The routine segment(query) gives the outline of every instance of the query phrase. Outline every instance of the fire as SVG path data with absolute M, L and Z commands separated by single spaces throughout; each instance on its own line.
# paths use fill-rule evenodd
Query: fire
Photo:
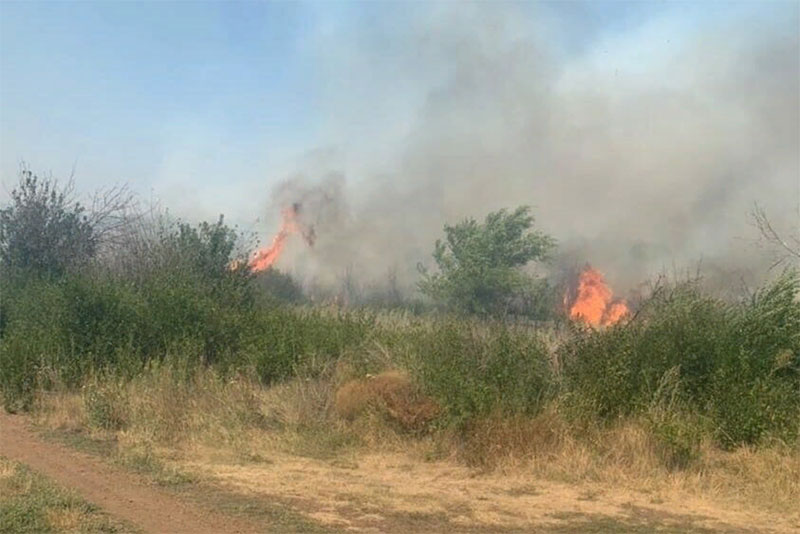
M 315 236 L 313 227 L 304 228 L 298 219 L 301 205 L 297 202 L 282 211 L 283 220 L 280 229 L 273 239 L 271 245 L 260 250 L 255 253 L 254 257 L 250 260 L 249 265 L 253 272 L 261 272 L 271 267 L 279 257 L 284 249 L 290 235 L 300 233 L 309 246 L 313 245 Z
M 593 326 L 606 326 L 614 324 L 629 313 L 628 307 L 624 300 L 614 298 L 612 292 L 601 273 L 588 265 L 581 274 L 578 282 L 577 295 L 572 305 L 569 309 L 569 314 L 571 318 L 585 322 Z

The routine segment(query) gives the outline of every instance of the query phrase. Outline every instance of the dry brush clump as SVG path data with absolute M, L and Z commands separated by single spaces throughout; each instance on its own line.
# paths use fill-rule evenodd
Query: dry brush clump
M 40 423 L 49 428 L 70 432 L 84 431 L 95 437 L 121 440 L 131 444 L 144 444 L 173 447 L 179 447 L 197 441 L 223 443 L 235 442 L 247 429 L 260 425 L 263 417 L 260 410 L 260 393 L 262 388 L 256 381 L 240 375 L 224 376 L 212 369 L 188 368 L 179 360 L 168 360 L 161 363 L 151 363 L 135 378 L 121 378 L 111 373 L 99 373 L 91 376 L 77 389 L 61 386 L 37 396 L 35 413 Z
M 411 381 L 407 373 L 395 369 L 375 375 L 369 375 L 362 379 L 349 380 L 337 390 L 335 397 L 335 407 L 337 414 L 351 421 L 368 410 L 374 410 L 386 417 L 389 422 L 396 423 L 401 429 L 414 433 L 422 432 L 439 416 L 441 409 L 433 399 L 425 395 Z

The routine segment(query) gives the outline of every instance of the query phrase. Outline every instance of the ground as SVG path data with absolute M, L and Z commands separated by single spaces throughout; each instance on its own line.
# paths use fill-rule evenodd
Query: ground
M 213 451 L 197 450 L 193 457 L 176 460 L 169 472 L 183 474 L 171 483 L 157 485 L 158 477 L 134 473 L 102 458 L 44 438 L 23 415 L 0 414 L 0 455 L 40 473 L 56 485 L 72 490 L 110 519 L 91 523 L 111 526 L 76 529 L 82 531 L 171 533 L 184 532 L 200 533 L 301 532 L 539 532 L 543 533 L 624 532 L 698 533 L 739 532 L 800 532 L 798 517 L 782 517 L 766 512 L 723 506 L 718 502 L 676 492 L 632 491 L 595 483 L 531 479 L 525 472 L 492 471 L 484 472 L 446 461 L 423 462 L 402 454 L 355 454 L 346 458 L 313 458 L 276 453 L 253 462 L 232 462 L 214 458 Z M 0 509 L 8 509 L 8 499 L 0 495 Z M 74 526 L 53 531 L 75 531 Z

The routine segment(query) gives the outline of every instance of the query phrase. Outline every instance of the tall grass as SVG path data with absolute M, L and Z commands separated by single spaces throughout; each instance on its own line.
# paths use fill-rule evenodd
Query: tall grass
M 564 370 L 564 388 L 572 404 L 586 415 L 607 421 L 644 412 L 658 405 L 690 414 L 710 432 L 721 446 L 728 448 L 746 444 L 753 445 L 767 439 L 795 442 L 800 431 L 800 304 L 797 299 L 800 280 L 795 273 L 786 273 L 748 299 L 736 303 L 724 302 L 703 294 L 696 282 L 659 288 L 632 321 L 599 332 L 589 331 L 575 332 L 560 349 Z
M 426 391 L 440 403 L 450 424 L 462 426 L 474 419 L 499 410 L 510 415 L 535 414 L 553 394 L 553 379 L 549 356 L 545 344 L 536 332 L 528 330 L 515 330 L 503 324 L 482 325 L 450 319 L 435 322 L 432 328 L 414 336 L 411 349 L 410 366 L 416 378 Z
M 29 409 L 37 390 L 58 383 L 76 389 L 98 373 L 130 382 L 155 363 L 169 359 L 182 361 L 188 377 L 198 369 L 211 368 L 224 377 L 245 373 L 266 386 L 345 363 L 354 379 L 394 368 L 408 373 L 418 389 L 439 405 L 436 428 L 467 432 L 486 417 L 533 417 L 554 404 L 577 426 L 617 424 L 621 419 L 646 420 L 676 467 L 690 462 L 704 438 L 725 449 L 775 442 L 796 444 L 800 433 L 800 277 L 789 271 L 744 300 L 728 301 L 706 294 L 698 283 L 659 285 L 632 318 L 607 329 L 531 327 L 455 317 L 355 311 L 283 303 L 257 297 L 257 285 L 244 273 L 206 262 L 183 263 L 179 255 L 167 255 L 169 260 L 131 275 L 101 269 L 54 279 L 10 274 L 3 277 L 0 322 L 0 389 L 6 409 Z

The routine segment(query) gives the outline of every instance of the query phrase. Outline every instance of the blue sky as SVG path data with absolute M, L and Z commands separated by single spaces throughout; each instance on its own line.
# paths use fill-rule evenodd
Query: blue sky
M 64 176 L 75 166 L 78 182 L 88 188 L 101 183 L 123 181 L 152 186 L 167 153 L 191 146 L 209 136 L 226 147 L 218 158 L 231 158 L 231 168 L 239 168 L 234 158 L 255 158 L 260 167 L 280 162 L 328 140 L 318 138 L 321 121 L 319 102 L 326 85 L 319 51 L 312 48 L 315 34 L 328 30 L 347 34 L 384 25 L 399 28 L 412 12 L 425 9 L 418 4 L 215 2 L 3 2 L 0 6 L 0 86 L 3 183 L 9 183 L 22 160 L 37 170 Z M 657 4 L 598 4 L 561 3 L 548 6 L 564 21 L 563 48 L 571 53 L 580 53 L 605 31 L 619 31 L 661 9 Z M 367 41 L 365 47 L 381 46 L 380 29 Z M 198 186 L 221 177 L 197 176 Z
M 176 213 L 206 217 L 216 210 L 231 212 L 242 221 L 255 219 L 266 204 L 270 185 L 292 172 L 299 158 L 321 147 L 341 148 L 347 155 L 356 143 L 365 151 L 385 157 L 382 150 L 403 140 L 408 128 L 397 127 L 393 138 L 372 135 L 379 125 L 412 123 L 437 77 L 436 63 L 421 68 L 405 53 L 417 22 L 440 9 L 453 10 L 454 4 L 388 3 L 196 2 L 5 2 L 0 3 L 0 165 L 4 187 L 9 189 L 22 160 L 36 171 L 64 177 L 74 170 L 78 186 L 86 192 L 111 183 L 130 182 L 140 193 L 163 198 Z M 691 4 L 656 2 L 558 2 L 547 4 L 488 4 L 500 10 L 514 8 L 522 26 L 542 27 L 557 66 L 591 58 L 612 37 L 635 35 L 642 26 L 666 17 L 675 36 L 734 12 L 764 10 L 757 4 Z M 766 8 L 780 11 L 793 4 L 771 4 Z
M 237 148 L 241 155 L 257 150 L 267 158 L 282 145 L 301 145 L 314 135 L 315 78 L 312 63 L 303 57 L 302 42 L 309 18 L 303 6 L 291 4 L 187 3 L 133 3 L 57 2 L 51 3 L 2 3 L 2 53 L 0 95 L 2 102 L 2 168 L 5 181 L 22 158 L 34 168 L 62 176 L 76 165 L 78 182 L 128 181 L 149 184 L 168 150 L 179 150 L 205 131 L 212 132 L 219 142 Z

